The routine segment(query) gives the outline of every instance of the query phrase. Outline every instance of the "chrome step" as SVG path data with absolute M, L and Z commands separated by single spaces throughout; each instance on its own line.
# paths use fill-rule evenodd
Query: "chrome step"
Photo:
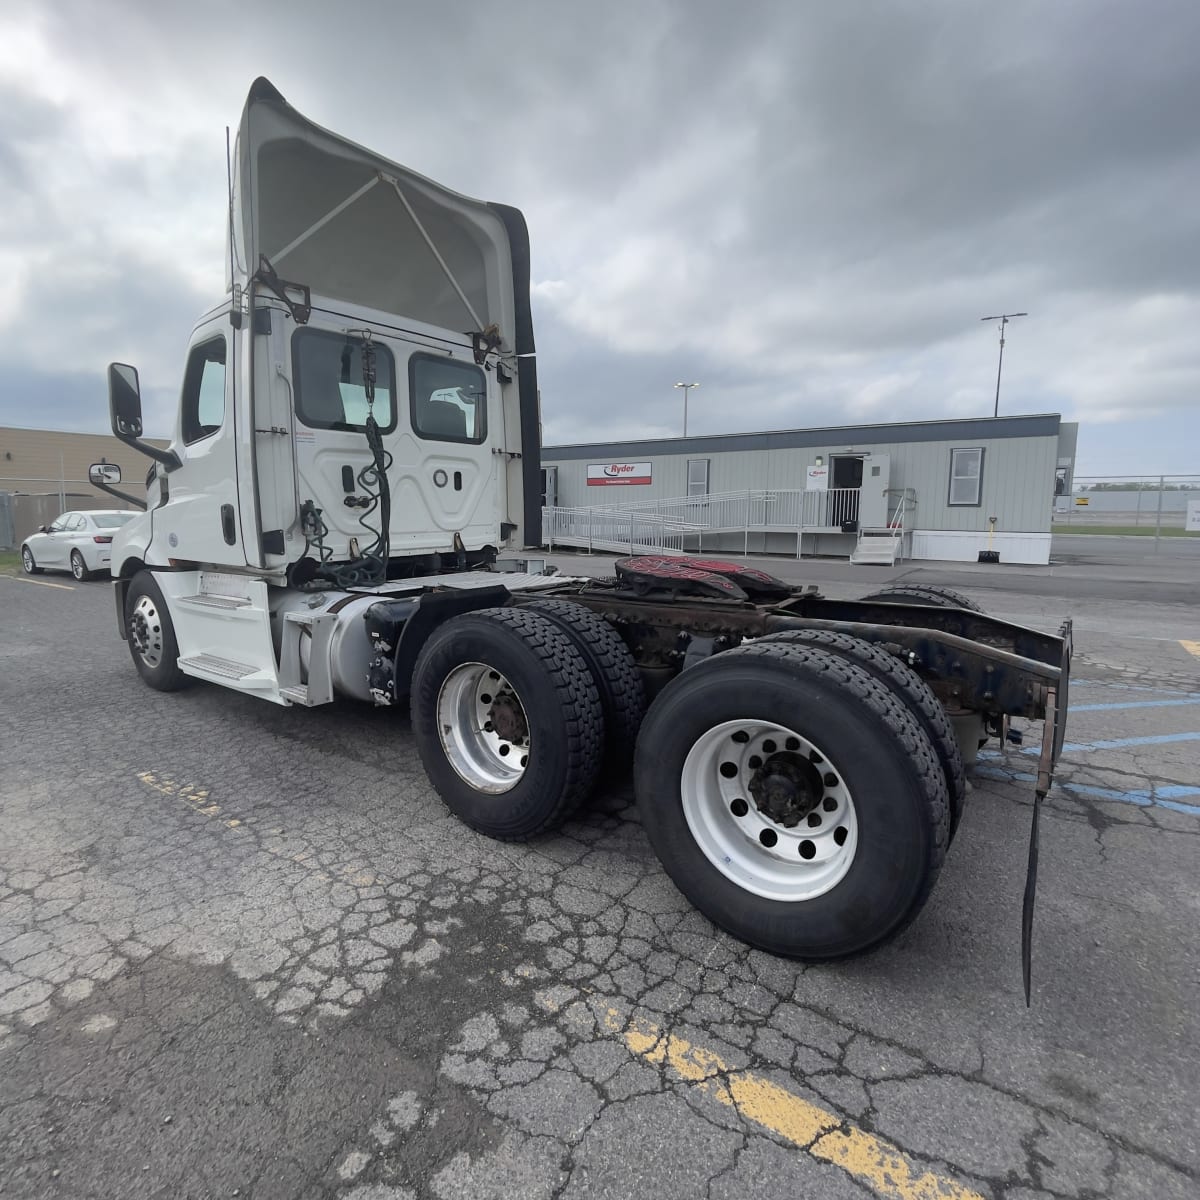
M 186 672 L 202 672 L 207 675 L 230 680 L 242 680 L 259 672 L 259 668 L 205 653 L 179 657 L 178 662 L 179 667 Z
M 239 597 L 232 597 L 202 593 L 196 595 L 180 597 L 180 602 L 195 606 L 225 609 L 233 609 L 247 607 L 251 604 L 250 599 Z

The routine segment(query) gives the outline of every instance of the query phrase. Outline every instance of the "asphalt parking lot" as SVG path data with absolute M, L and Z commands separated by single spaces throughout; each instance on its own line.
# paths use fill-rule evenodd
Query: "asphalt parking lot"
M 522 847 L 489 842 L 450 819 L 423 778 L 404 714 L 355 706 L 287 710 L 206 685 L 165 697 L 142 686 L 117 635 L 108 585 L 0 577 L 0 1196 L 9 1197 L 337 1197 L 349 1200 L 474 1197 L 786 1197 L 1193 1198 L 1200 1193 L 1200 871 L 1200 608 L 1189 558 L 1174 575 L 1120 562 L 1023 571 L 791 564 L 787 571 L 845 596 L 900 574 L 962 588 L 998 615 L 1054 630 L 1064 615 L 1076 618 L 1075 680 L 1065 756 L 1044 816 L 1031 1010 L 1020 995 L 1019 916 L 1035 759 L 1018 749 L 981 760 L 962 827 L 928 907 L 899 940 L 868 958 L 809 968 L 746 949 L 693 912 L 656 866 L 625 788 L 609 790 L 560 834 Z

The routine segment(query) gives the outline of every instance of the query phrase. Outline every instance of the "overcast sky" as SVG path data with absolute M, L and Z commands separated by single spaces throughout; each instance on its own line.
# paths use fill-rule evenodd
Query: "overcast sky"
M 546 443 L 677 434 L 683 422 L 678 380 L 702 383 L 689 402 L 690 433 L 991 415 L 998 333 L 981 315 L 1028 309 L 1008 330 L 1000 412 L 1058 412 L 1081 423 L 1079 473 L 1200 472 L 1200 5 L 1193 0 L 1007 2 L 592 0 L 202 3 L 0 0 L 0 424 L 99 431 L 108 427 L 104 366 L 115 358 L 139 365 L 147 400 L 147 433 L 169 435 L 190 326 L 222 293 L 226 125 L 235 126 L 251 79 L 265 74 L 301 113 L 463 193 L 520 207 L 532 231 L 534 309 Z

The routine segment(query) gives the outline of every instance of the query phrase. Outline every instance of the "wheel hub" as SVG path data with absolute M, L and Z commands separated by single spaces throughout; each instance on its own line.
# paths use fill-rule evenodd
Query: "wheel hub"
M 821 776 L 812 763 L 792 753 L 783 752 L 772 756 L 752 775 L 748 787 L 758 809 L 764 816 L 786 828 L 794 828 L 818 806 L 824 794 L 824 788 Z
M 531 747 L 529 724 L 520 697 L 506 678 L 487 664 L 468 662 L 455 667 L 442 682 L 437 701 L 438 732 L 447 760 L 462 779 L 478 791 L 497 794 L 510 790 L 521 780 L 528 764 Z
M 702 852 L 719 872 L 750 893 L 773 900 L 802 902 L 827 893 L 845 877 L 857 853 L 858 825 L 853 797 L 840 770 L 811 737 L 768 719 L 747 718 L 722 721 L 699 735 L 684 761 L 680 782 L 685 819 Z
M 504 740 L 520 745 L 528 735 L 528 728 L 524 712 L 519 702 L 513 695 L 505 695 L 496 698 L 489 710 L 489 719 L 492 727 L 497 735 Z

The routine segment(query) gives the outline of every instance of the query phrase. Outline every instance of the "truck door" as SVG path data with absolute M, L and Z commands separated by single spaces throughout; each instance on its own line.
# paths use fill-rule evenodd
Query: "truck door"
M 228 314 L 224 313 L 196 329 L 187 359 L 173 446 L 183 465 L 165 476 L 171 503 L 155 511 L 155 538 L 166 537 L 165 555 L 202 563 L 241 566 L 247 563 L 239 518 L 232 373 L 228 368 L 230 353 Z

